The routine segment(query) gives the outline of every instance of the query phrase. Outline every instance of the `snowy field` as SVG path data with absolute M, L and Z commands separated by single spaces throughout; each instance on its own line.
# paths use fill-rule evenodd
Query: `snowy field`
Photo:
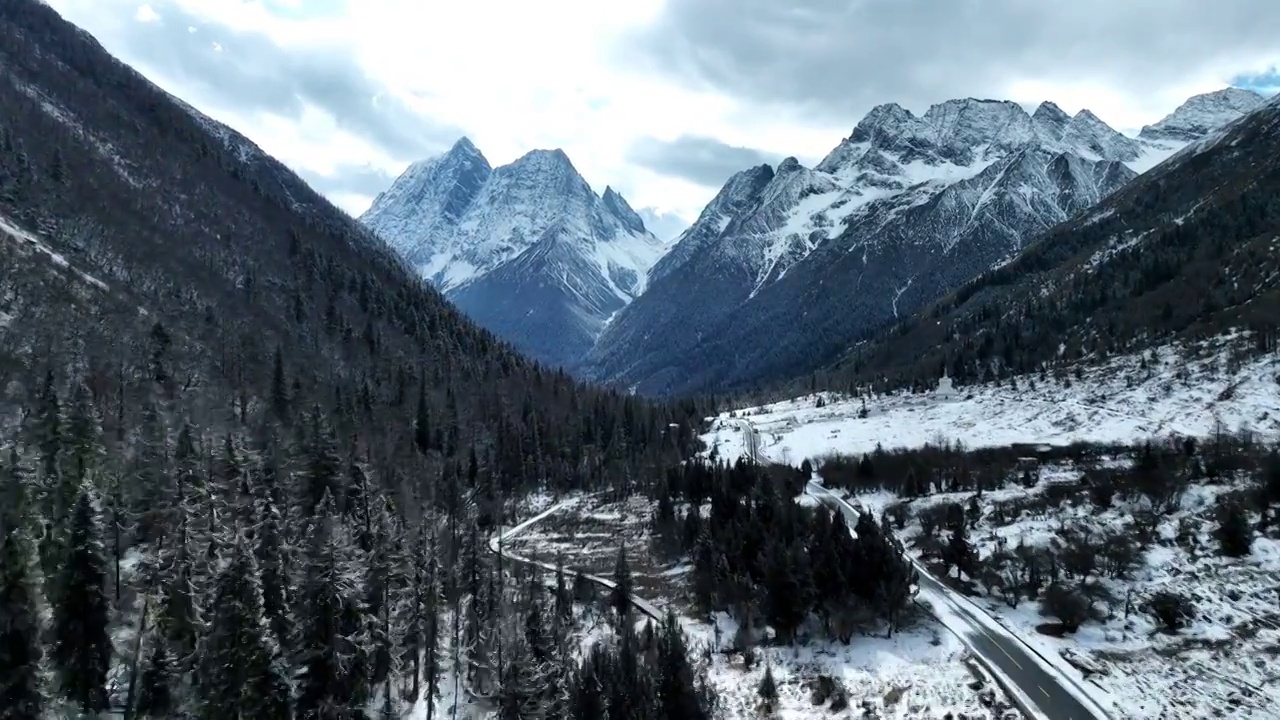
M 809 396 L 734 413 L 749 420 L 760 433 L 761 452 L 770 460 L 792 464 L 834 453 L 867 453 L 880 444 L 884 449 L 915 447 L 944 440 L 959 441 L 970 447 L 1004 446 L 1019 443 L 1069 444 L 1076 441 L 1139 442 L 1155 436 L 1180 435 L 1208 436 L 1220 422 L 1228 431 L 1247 427 L 1269 438 L 1280 436 L 1280 357 L 1253 359 L 1235 369 L 1212 347 L 1199 348 L 1205 357 L 1189 360 L 1178 348 L 1166 347 L 1145 357 L 1129 356 L 1083 371 L 1082 378 L 1018 378 L 1018 382 L 957 388 L 954 399 L 940 399 L 928 394 L 895 394 L 865 399 L 866 418 L 860 417 L 864 399 L 831 397 Z M 727 413 L 716 418 L 705 440 L 721 458 L 732 459 L 744 452 L 741 425 Z

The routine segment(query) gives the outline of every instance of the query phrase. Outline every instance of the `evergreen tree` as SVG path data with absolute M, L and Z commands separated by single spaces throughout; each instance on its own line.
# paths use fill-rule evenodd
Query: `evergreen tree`
M 420 386 L 414 427 L 414 441 L 419 452 L 425 455 L 431 450 L 432 442 L 430 416 L 425 389 L 425 382 Z
M 23 527 L 15 526 L 9 529 L 0 547 L 0 720 L 40 720 L 45 702 L 42 685 L 40 664 L 43 656 L 37 602 L 37 588 L 33 576 L 34 553 Z
M 277 420 L 283 424 L 288 425 L 290 421 L 290 401 L 288 385 L 281 348 L 277 345 L 273 358 L 273 367 L 270 394 L 271 408 Z
M 303 517 L 310 517 L 327 493 L 334 499 L 339 497 L 342 463 L 332 431 L 319 408 L 315 406 L 311 411 L 308 426 L 308 436 L 303 458 L 301 506 Z
M 65 466 L 62 470 L 63 481 L 69 489 L 79 488 L 80 484 L 88 479 L 105 454 L 101 440 L 101 430 L 90 403 L 89 392 L 83 385 L 77 385 L 73 394 L 71 411 L 67 421 L 64 441 L 66 452 L 62 456 Z
M 971 578 L 976 574 L 977 556 L 968 539 L 965 525 L 963 521 L 954 526 L 950 539 L 944 553 L 944 559 L 948 567 L 954 566 L 961 573 Z
M 705 698 L 695 683 L 694 673 L 689 663 L 688 653 L 683 634 L 675 615 L 669 612 L 663 619 L 658 645 L 656 676 L 659 717 L 686 720 L 702 720 L 711 718 Z
M 1253 539 L 1253 530 L 1249 522 L 1247 512 L 1242 504 L 1238 502 L 1228 502 L 1219 508 L 1219 526 L 1216 533 L 1223 554 L 1232 557 L 1243 557 L 1248 555 L 1251 551 Z
M 109 606 L 106 594 L 106 568 L 101 545 L 98 511 L 89 489 L 82 486 L 72 514 L 67 556 L 62 568 L 60 592 L 54 605 L 53 660 L 59 672 L 62 696 L 75 703 L 86 713 L 98 712 L 106 708 L 107 700 L 105 684 L 111 656 L 111 644 L 108 632 Z
M 138 698 L 136 707 L 137 717 L 159 720 L 168 719 L 176 708 L 175 691 L 179 681 L 178 672 L 166 648 L 165 637 L 156 634 L 150 640 L 152 647 L 139 683 Z
M 363 643 L 359 596 L 360 574 L 354 563 L 354 547 L 347 529 L 335 511 L 332 497 L 326 490 L 311 521 L 304 572 L 306 577 L 301 609 L 298 615 L 298 653 L 302 671 L 297 708 L 299 717 L 309 720 L 342 719 L 347 708 L 357 705 L 367 687 L 364 676 Z
M 223 720 L 229 718 L 252 718 L 266 720 L 289 720 L 292 716 L 288 669 L 264 615 L 260 585 L 253 555 L 242 541 L 237 540 L 231 547 L 231 556 L 216 580 L 210 625 L 201 660 L 198 715 L 206 720 Z
M 765 672 L 757 689 L 757 693 L 761 700 L 763 709 L 768 713 L 772 713 L 775 707 L 779 697 L 777 685 L 771 670 L 771 666 L 766 665 Z

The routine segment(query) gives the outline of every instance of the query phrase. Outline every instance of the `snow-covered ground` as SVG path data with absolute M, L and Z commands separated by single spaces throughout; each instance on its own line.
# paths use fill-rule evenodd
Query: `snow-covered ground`
M 1241 490 L 1241 481 L 1216 485 L 1191 485 L 1183 495 L 1179 509 L 1159 519 L 1151 546 L 1141 551 L 1139 563 L 1127 579 L 1092 577 L 1089 582 L 1104 588 L 1112 600 L 1098 600 L 1095 609 L 1101 616 L 1085 623 L 1075 634 L 1058 639 L 1036 630 L 1048 620 L 1039 613 L 1039 603 L 1023 600 L 1015 609 L 993 596 L 972 598 L 982 609 L 1033 647 L 1050 663 L 1064 669 L 1073 662 L 1100 671 L 1089 680 L 1129 719 L 1182 718 L 1275 718 L 1280 698 L 1280 540 L 1257 535 L 1250 556 L 1238 559 L 1222 557 L 1213 536 L 1215 501 L 1220 494 Z M 981 558 L 987 558 L 998 545 L 1048 547 L 1064 527 L 1091 531 L 1097 536 L 1110 531 L 1135 536 L 1134 512 L 1141 503 L 1117 501 L 1105 511 L 1090 503 L 1084 491 L 1059 506 L 1031 512 L 1007 511 L 1002 521 L 994 510 L 1040 494 L 1048 484 L 1044 479 L 1036 489 L 1012 487 L 985 493 L 980 501 L 984 515 L 969 535 Z M 1175 634 L 1164 634 L 1142 605 L 1162 590 L 1182 595 L 1192 600 L 1197 613 L 1190 627 Z M 917 513 L 928 507 L 951 502 L 966 504 L 973 494 L 949 492 L 907 502 L 913 516 L 902 535 L 910 541 L 920 534 Z M 1056 482 L 1077 478 L 1081 471 L 1058 467 L 1048 473 Z
M 1220 430 L 1248 430 L 1267 442 L 1280 438 L 1280 356 L 1252 357 L 1236 363 L 1228 360 L 1235 337 L 1191 347 L 1171 346 L 1053 377 L 1029 376 L 1011 382 L 957 388 L 954 398 L 908 393 L 868 397 L 812 396 L 726 413 L 714 419 L 705 439 L 713 456 L 729 460 L 746 453 L 742 417 L 758 432 L 762 459 L 794 464 L 834 454 L 851 454 L 948 442 L 976 448 L 1026 444 L 1066 445 L 1079 441 L 1126 444 L 1174 435 L 1207 437 Z M 1107 619 L 1085 624 L 1076 634 L 1060 640 L 1037 632 L 1044 621 L 1036 602 L 1024 601 L 1015 609 L 994 598 L 975 597 L 979 606 L 1060 668 L 1069 668 L 1067 657 L 1106 672 L 1091 679 L 1101 697 L 1110 698 L 1123 718 L 1280 718 L 1280 540 L 1259 535 L 1248 559 L 1221 558 L 1213 538 L 1215 497 L 1241 488 L 1236 484 L 1191 486 L 1178 511 L 1160 519 L 1156 543 L 1144 551 L 1139 567 L 1128 580 L 1099 579 L 1118 600 L 1099 606 Z M 1047 482 L 1077 479 L 1079 468 L 1044 467 L 1042 488 L 1030 491 L 1020 486 L 988 491 L 981 500 L 986 513 L 972 537 L 984 557 L 1002 540 L 1008 544 L 1046 545 L 1064 524 L 1132 533 L 1135 508 L 1120 502 L 1104 511 L 1079 498 L 1034 517 L 1024 516 L 993 525 L 992 506 L 1039 492 Z M 1163 589 L 1192 598 L 1198 613 L 1196 623 L 1174 636 L 1161 633 L 1152 617 L 1136 606 Z M 933 502 L 969 502 L 969 494 L 937 495 L 910 503 L 913 512 Z M 895 502 L 889 493 L 857 498 L 875 511 Z M 920 528 L 912 517 L 905 534 L 908 538 Z M 1125 598 L 1133 600 L 1126 619 Z
M 1029 376 L 1010 383 L 957 387 L 954 399 L 906 393 L 866 398 L 843 398 L 831 395 L 808 396 L 736 412 L 737 417 L 747 417 L 760 433 L 761 451 L 769 460 L 794 464 L 833 453 L 864 453 L 880 445 L 886 449 L 915 447 L 944 440 L 958 441 L 969 447 L 991 447 L 1022 443 L 1068 444 L 1078 441 L 1134 443 L 1158 436 L 1178 435 L 1209 436 L 1219 425 L 1229 430 L 1248 428 L 1266 437 L 1280 437 L 1280 356 L 1252 358 L 1239 367 L 1227 367 L 1225 339 L 1197 348 L 1197 358 L 1189 358 L 1185 348 L 1170 346 L 1138 356 L 1128 356 L 1082 370 L 1081 380 L 1069 373 L 1062 378 Z M 704 439 L 720 458 L 733 459 L 744 451 L 741 427 L 727 413 L 716 418 Z
M 719 652 L 712 653 L 707 676 L 718 694 L 722 718 L 731 719 L 759 717 L 760 698 L 757 691 L 767 667 L 771 669 L 780 694 L 775 716 L 787 720 L 799 720 L 832 714 L 828 703 L 815 705 L 812 694 L 819 677 L 830 677 L 842 685 L 857 718 L 864 709 L 877 713 L 867 717 L 894 718 L 941 718 L 945 717 L 1002 718 L 1011 706 L 988 676 L 970 659 L 959 640 L 934 620 L 922 616 L 917 624 L 892 637 L 856 635 L 849 646 L 824 640 L 785 646 L 759 646 L 759 660 L 748 671 L 737 657 Z M 683 624 L 692 649 L 728 647 L 738 627 L 724 612 L 716 616 L 720 639 L 717 645 L 715 625 L 685 619 Z

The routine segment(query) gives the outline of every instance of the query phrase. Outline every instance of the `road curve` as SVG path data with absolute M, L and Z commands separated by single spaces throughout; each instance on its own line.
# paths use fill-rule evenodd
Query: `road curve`
M 907 554 L 919 574 L 919 593 L 916 598 L 950 630 L 957 635 L 970 650 L 997 678 L 1019 705 L 1033 717 L 1051 720 L 1107 720 L 1108 716 L 1091 702 L 1087 703 L 1065 686 L 1070 680 L 1047 670 L 1029 647 L 1013 635 L 994 631 L 977 615 L 982 611 L 929 573 L 917 559 Z M 811 481 L 806 485 L 806 492 L 825 504 L 843 513 L 850 528 L 855 527 L 858 517 L 858 509 L 824 487 Z
M 1030 717 L 1051 720 L 1108 720 L 1106 713 L 1091 702 L 1086 705 L 1087 695 L 1081 691 L 1074 693 L 1065 686 L 1070 680 L 1045 669 L 1031 648 L 1012 634 L 993 631 L 978 615 L 982 612 L 968 600 L 937 579 L 915 558 L 908 553 L 907 557 L 915 567 L 919 576 L 919 592 L 916 599 L 962 641 Z M 842 498 L 810 480 L 804 492 L 845 515 L 850 532 L 856 526 L 859 510 Z M 758 464 L 762 462 L 758 431 L 748 419 L 738 419 L 736 423 L 744 434 L 745 457 Z
M 533 566 L 554 572 L 559 568 L 554 564 L 528 558 L 514 553 L 502 546 L 506 541 L 515 537 L 536 523 L 557 512 L 578 504 L 583 498 L 575 498 L 557 504 L 505 531 L 499 533 L 490 538 L 489 543 L 490 550 L 496 554 L 516 562 Z M 663 613 L 657 606 L 633 594 L 628 596 L 629 601 L 639 612 L 657 622 L 663 620 Z M 617 587 L 613 580 L 592 574 L 572 570 L 568 568 L 562 568 L 567 578 L 580 577 L 611 590 Z

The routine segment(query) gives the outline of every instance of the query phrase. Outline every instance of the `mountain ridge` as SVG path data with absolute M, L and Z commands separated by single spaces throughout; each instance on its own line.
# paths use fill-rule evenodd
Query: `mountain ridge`
M 608 319 L 645 289 L 649 270 L 669 247 L 647 230 L 643 219 L 611 185 L 597 196 L 562 149 L 535 149 L 505 165 L 492 168 L 474 144 L 464 137 L 443 155 L 412 164 L 359 220 L 391 245 L 465 313 L 537 359 L 552 365 L 573 366 L 594 342 Z
M 815 358 L 834 353 L 865 331 L 904 316 L 980 272 L 1012 258 L 1028 240 L 1104 198 L 1189 143 L 1158 132 L 1136 139 L 1115 131 L 1086 108 L 1071 116 L 1049 101 L 1030 112 L 1013 102 L 968 98 L 934 104 L 921 117 L 892 102 L 876 106 L 812 169 L 788 158 L 729 215 L 705 211 L 655 267 L 646 293 L 622 310 L 608 326 L 583 365 L 588 377 L 656 394 L 725 390 L 797 368 L 816 369 Z M 1220 91 L 1191 99 L 1163 121 L 1169 127 L 1198 127 L 1206 122 L 1229 122 L 1251 94 Z M 790 328 L 784 333 L 800 351 L 766 347 L 779 326 Z M 707 208 L 711 210 L 739 176 L 733 177 Z

